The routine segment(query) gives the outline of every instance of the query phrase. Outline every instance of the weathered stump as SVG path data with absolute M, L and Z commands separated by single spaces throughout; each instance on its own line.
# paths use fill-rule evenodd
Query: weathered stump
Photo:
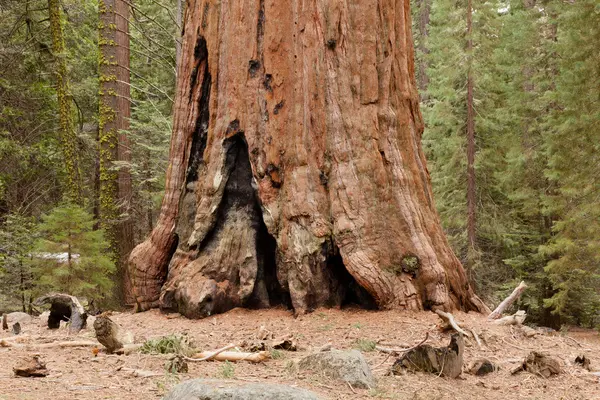
M 66 321 L 71 323 L 69 329 L 71 333 L 76 333 L 86 327 L 87 314 L 79 301 L 76 297 L 67 294 L 57 293 L 50 293 L 35 300 L 34 305 L 39 306 L 45 304 L 50 304 L 50 314 L 48 318 L 48 329 L 58 329 L 60 326 L 60 321 Z
M 398 375 L 402 374 L 406 370 L 415 372 L 418 371 L 431 373 L 452 378 L 456 378 L 461 374 L 463 363 L 464 341 L 463 336 L 459 334 L 453 334 L 450 343 L 447 347 L 435 348 L 426 344 L 421 345 L 405 353 L 403 357 L 399 358 L 392 367 L 393 374 Z

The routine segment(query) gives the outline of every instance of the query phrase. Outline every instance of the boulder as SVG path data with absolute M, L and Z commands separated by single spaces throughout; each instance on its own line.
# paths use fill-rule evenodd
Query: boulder
M 28 324 L 32 322 L 32 318 L 29 314 L 22 312 L 12 312 L 8 314 L 7 315 L 7 320 L 8 324 L 12 326 L 13 324 L 18 323 L 22 326 Z
M 331 351 L 319 352 L 307 356 L 299 362 L 298 367 L 301 370 L 308 370 L 320 373 L 330 378 L 337 379 L 347 382 L 354 387 L 365 388 L 371 388 L 375 386 L 375 381 L 370 368 L 360 351 L 354 350 L 347 351 L 333 350 Z
M 196 379 L 186 381 L 176 386 L 165 396 L 163 400 L 320 400 L 315 394 L 306 390 L 282 385 L 262 383 L 258 384 L 251 384 L 237 385 L 232 383 L 215 380 Z
M 48 320 L 50 315 L 50 311 L 44 311 L 41 315 L 40 313 L 38 325 L 41 327 L 45 327 L 46 329 L 48 326 Z

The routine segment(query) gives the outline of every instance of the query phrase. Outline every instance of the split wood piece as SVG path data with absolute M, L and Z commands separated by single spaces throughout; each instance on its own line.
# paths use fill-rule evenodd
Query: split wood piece
M 106 347 L 108 353 L 111 354 L 123 348 L 126 344 L 130 344 L 134 341 L 132 335 L 128 332 L 123 331 L 119 325 L 112 321 L 109 317 L 110 313 L 104 313 L 98 316 L 94 322 L 94 328 L 97 340 Z
M 461 334 L 453 334 L 450 343 L 447 347 L 435 348 L 426 344 L 421 345 L 405 353 L 403 357 L 397 359 L 392 368 L 392 373 L 396 375 L 402 374 L 406 371 L 418 371 L 431 373 L 452 378 L 456 378 L 461 374 L 463 365 L 464 339 Z
M 214 351 L 209 352 L 203 352 L 193 355 L 193 357 L 185 357 L 184 359 L 188 361 L 199 361 L 211 355 L 210 359 L 218 361 L 230 361 L 234 362 L 241 361 L 246 361 L 254 363 L 262 362 L 270 358 L 270 353 L 266 351 L 256 352 L 258 353 L 236 352 L 224 351 L 214 355 Z
M 44 361 L 42 361 L 39 355 L 34 355 L 31 359 L 23 360 L 25 362 L 19 366 L 13 367 L 13 371 L 16 376 L 27 377 L 43 377 L 48 376 L 49 372 Z
M 95 341 L 64 341 L 45 343 L 33 343 L 23 344 L 15 343 L 5 339 L 1 339 L 0 342 L 0 347 L 23 348 L 41 349 L 50 348 L 60 348 L 83 347 L 88 347 L 99 346 L 99 343 Z
M 70 321 L 69 331 L 72 333 L 77 333 L 82 329 L 86 327 L 87 314 L 79 301 L 76 297 L 67 294 L 59 293 L 50 293 L 35 300 L 34 305 L 39 306 L 46 304 L 50 304 L 50 314 L 48 318 L 48 328 L 53 329 L 58 329 L 60 326 L 60 321 Z
M 502 301 L 497 307 L 487 318 L 491 320 L 500 318 L 503 313 L 513 302 L 519 298 L 522 293 L 527 287 L 527 286 L 523 280 L 520 283 L 507 298 Z
M 513 375 L 521 371 L 526 371 L 543 377 L 548 379 L 551 375 L 560 374 L 562 371 L 561 364 L 559 360 L 546 354 L 534 351 L 533 350 L 519 366 L 511 371 Z
M 508 316 L 492 321 L 493 324 L 498 325 L 522 325 L 525 320 L 527 316 L 527 315 L 524 310 L 519 310 L 514 314 L 510 316 Z
M 429 332 L 427 332 L 425 337 L 421 342 L 414 346 L 406 348 L 389 348 L 380 346 L 376 346 L 375 349 L 381 352 L 389 354 L 397 355 L 401 353 L 410 351 L 425 343 L 428 340 L 429 336 Z
M 2 319 L 2 329 L 4 330 L 8 330 L 8 327 L 7 314 L 3 314 Z
M 470 337 L 471 335 L 460 327 L 456 321 L 453 315 L 440 310 L 435 310 L 435 313 L 448 323 L 454 330 L 462 334 L 467 337 Z

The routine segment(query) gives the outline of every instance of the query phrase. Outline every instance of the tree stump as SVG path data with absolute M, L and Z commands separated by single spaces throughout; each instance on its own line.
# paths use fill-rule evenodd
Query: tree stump
M 426 344 L 421 345 L 405 353 L 403 357 L 399 358 L 392 367 L 392 374 L 399 375 L 407 370 L 413 372 L 418 371 L 431 373 L 452 378 L 458 377 L 462 371 L 463 362 L 464 340 L 462 334 L 453 334 L 450 343 L 447 347 L 435 348 Z
M 124 348 L 125 345 L 133 342 L 130 334 L 122 330 L 120 326 L 114 322 L 109 317 L 110 313 L 104 313 L 99 315 L 94 322 L 94 328 L 98 342 L 99 342 L 106 347 L 108 353 L 113 353 Z
M 76 333 L 86 327 L 87 314 L 79 301 L 76 297 L 67 294 L 57 293 L 50 293 L 35 300 L 34 305 L 39 306 L 45 304 L 50 304 L 50 314 L 48 318 L 48 329 L 58 329 L 60 326 L 60 321 L 66 321 L 70 322 L 69 332 Z

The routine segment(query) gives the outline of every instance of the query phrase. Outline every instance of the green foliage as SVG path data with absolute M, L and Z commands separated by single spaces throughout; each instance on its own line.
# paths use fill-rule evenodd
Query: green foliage
M 147 354 L 165 354 L 190 355 L 190 351 L 193 351 L 188 339 L 186 336 L 178 335 L 170 335 L 159 338 L 147 340 L 140 349 L 141 352 Z
M 227 379 L 232 379 L 235 375 L 235 368 L 234 364 L 229 361 L 225 361 L 222 365 L 221 367 L 220 374 L 221 377 Z
M 508 294 L 517 282 L 523 279 L 530 285 L 519 304 L 538 323 L 552 325 L 563 323 L 598 324 L 600 257 L 600 185 L 596 182 L 600 172 L 600 115 L 598 91 L 600 84 L 600 56 L 596 48 L 600 37 L 600 14 L 594 1 L 571 2 L 547 1 L 542 3 L 518 1 L 500 2 L 473 2 L 473 55 L 466 54 L 466 4 L 450 0 L 432 2 L 427 37 L 419 36 L 419 29 L 414 29 L 417 43 L 425 44 L 426 52 L 418 48 L 417 59 L 426 61 L 428 82 L 422 105 L 426 126 L 423 142 L 431 172 L 436 205 L 453 247 L 463 261 L 467 259 L 466 238 L 466 105 L 466 63 L 471 61 L 475 76 L 477 215 L 477 262 L 472 278 L 480 293 L 493 303 Z M 415 13 L 423 12 L 423 2 L 419 2 Z
M 30 265 L 30 254 L 33 244 L 33 239 L 35 232 L 35 225 L 31 219 L 18 214 L 10 214 L 5 217 L 3 222 L 0 226 L 0 305 L 2 309 L 14 307 L 15 304 L 20 304 L 22 311 L 26 311 L 31 297 L 31 291 L 33 287 L 33 277 Z
M 362 338 L 360 338 L 356 340 L 355 345 L 354 347 L 359 350 L 365 352 L 371 352 L 375 350 L 377 344 L 375 341 L 368 339 Z
M 40 238 L 36 243 L 34 251 L 33 268 L 38 290 L 44 292 L 54 290 L 88 298 L 101 299 L 108 295 L 113 285 L 109 277 L 115 270 L 114 264 L 106 253 L 109 246 L 102 230 L 93 230 L 94 222 L 92 216 L 79 206 L 71 204 L 62 204 L 57 207 L 49 214 L 42 217 L 42 222 L 39 227 Z

